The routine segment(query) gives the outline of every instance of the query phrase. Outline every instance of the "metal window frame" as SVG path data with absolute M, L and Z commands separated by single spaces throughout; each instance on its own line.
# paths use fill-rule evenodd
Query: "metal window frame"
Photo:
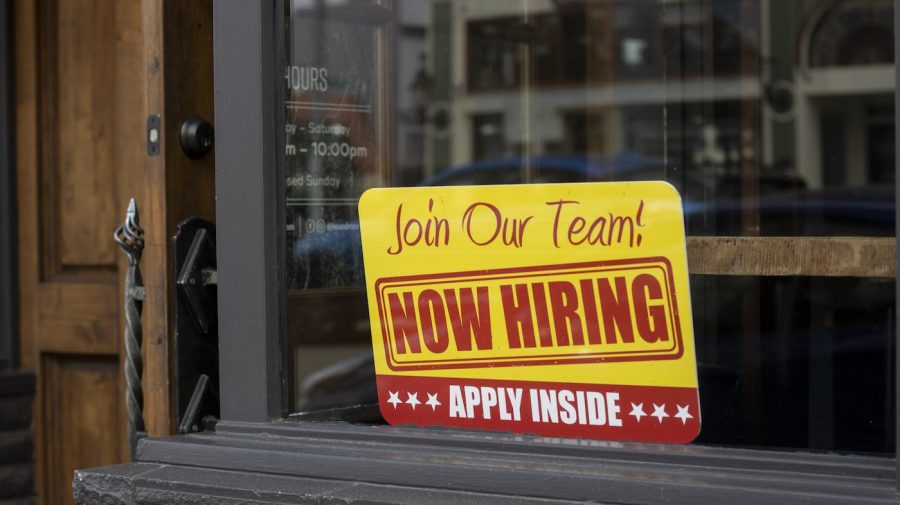
M 220 0 L 214 3 L 214 65 L 216 132 L 216 172 L 217 261 L 220 274 L 218 284 L 221 414 L 224 420 L 263 422 L 280 417 L 285 404 L 281 339 L 283 324 L 281 264 L 283 264 L 279 218 L 283 192 L 279 190 L 280 159 L 276 154 L 277 89 L 275 83 L 278 44 L 274 34 L 278 16 L 275 1 Z
M 718 448 L 600 443 L 472 432 L 278 422 L 286 406 L 285 370 L 282 338 L 285 318 L 282 293 L 283 237 L 283 175 L 276 122 L 280 109 L 277 83 L 282 13 L 277 12 L 277 1 L 218 0 L 214 5 L 217 230 L 219 277 L 219 326 L 222 422 L 215 433 L 142 442 L 139 460 L 147 464 L 145 478 L 149 482 L 168 465 L 225 471 L 246 475 L 275 474 L 284 479 L 354 480 L 382 487 L 390 500 L 401 501 L 403 490 L 427 488 L 462 493 L 484 493 L 510 497 L 535 496 L 566 501 L 591 500 L 637 503 L 720 503 L 724 497 L 738 504 L 763 501 L 841 503 L 853 500 L 863 503 L 897 503 L 900 468 L 896 459 Z M 900 0 L 895 0 L 895 26 L 900 26 Z M 238 489 L 242 480 L 238 479 L 223 488 Z M 900 55 L 900 38 L 895 31 L 895 51 Z M 900 372 L 896 390 L 900 407 Z

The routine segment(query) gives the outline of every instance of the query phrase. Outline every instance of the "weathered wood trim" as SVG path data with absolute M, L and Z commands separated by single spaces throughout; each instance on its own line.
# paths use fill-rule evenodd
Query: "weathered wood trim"
M 690 274 L 748 276 L 804 276 L 894 278 L 896 271 L 896 249 L 895 238 L 869 237 L 687 237 L 687 248 Z
M 147 295 L 143 306 L 144 400 L 147 430 L 152 437 L 174 433 L 172 361 L 174 325 L 172 301 L 175 295 L 172 248 L 172 239 L 180 222 L 192 217 L 215 220 L 214 152 L 197 159 L 190 159 L 180 147 L 180 126 L 189 116 L 196 115 L 213 123 L 212 1 L 146 0 L 141 3 L 143 24 L 146 97 L 143 115 L 159 114 L 162 127 L 159 155 L 144 157 L 143 168 L 147 183 L 144 195 L 138 195 L 146 244 L 141 265 Z
M 38 192 L 37 168 L 40 158 L 38 147 L 38 22 L 36 2 L 20 2 L 15 3 L 13 7 L 15 93 L 16 163 L 17 206 L 21 208 L 23 199 L 33 199 Z M 38 235 L 40 221 L 36 212 L 20 212 L 17 217 L 18 252 L 20 365 L 36 374 L 39 381 L 38 308 L 37 302 L 38 288 L 35 275 L 40 269 Z M 39 382 L 36 394 L 33 425 L 37 434 L 34 441 L 34 484 L 38 492 L 37 503 L 43 503 L 41 493 L 46 473 L 45 461 L 40 457 L 44 450 L 44 443 L 40 430 L 43 425 L 42 401 Z

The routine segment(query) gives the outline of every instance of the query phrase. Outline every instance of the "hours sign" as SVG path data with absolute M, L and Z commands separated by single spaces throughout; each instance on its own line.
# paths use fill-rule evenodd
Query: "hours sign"
M 672 186 L 661 182 L 632 182 L 501 186 L 393 188 L 368 190 L 360 199 L 359 209 L 380 410 L 390 424 L 434 425 L 596 439 L 688 443 L 700 432 L 700 418 L 681 198 Z

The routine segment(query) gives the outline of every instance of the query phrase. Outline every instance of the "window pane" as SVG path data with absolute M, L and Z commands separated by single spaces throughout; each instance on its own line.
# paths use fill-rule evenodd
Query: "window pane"
M 691 283 L 703 426 L 696 443 L 725 444 L 889 453 L 894 451 L 894 357 L 893 307 L 895 284 L 891 279 L 713 276 L 693 275 Z
M 303 417 L 379 422 L 356 204 L 364 189 L 384 186 L 516 184 L 588 181 L 667 180 L 682 192 L 687 233 L 692 236 L 794 237 L 805 236 L 860 237 L 856 245 L 894 235 L 894 129 L 893 2 L 889 0 L 799 1 L 743 0 L 285 0 L 285 56 L 284 159 L 286 183 L 288 347 L 292 409 Z M 813 278 L 790 274 L 801 266 L 785 260 L 780 277 L 721 271 L 691 277 L 704 423 L 699 443 L 893 453 L 893 373 L 894 280 L 862 262 L 849 278 L 840 264 L 823 264 Z

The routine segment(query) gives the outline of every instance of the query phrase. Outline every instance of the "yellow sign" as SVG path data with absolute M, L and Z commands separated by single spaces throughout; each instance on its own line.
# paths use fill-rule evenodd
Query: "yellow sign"
M 360 200 L 361 230 L 380 405 L 384 417 L 393 424 L 440 425 L 602 439 L 689 442 L 699 433 L 700 421 L 681 199 L 673 187 L 663 182 L 636 182 L 495 186 L 369 189 Z

